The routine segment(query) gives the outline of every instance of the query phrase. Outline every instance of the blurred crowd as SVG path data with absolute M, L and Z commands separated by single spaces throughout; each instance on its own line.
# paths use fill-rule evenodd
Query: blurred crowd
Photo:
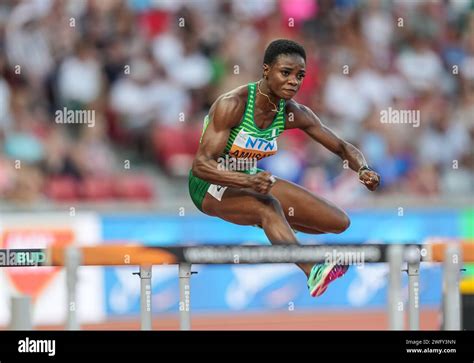
M 58 200 L 153 199 L 153 179 L 137 170 L 137 165 L 159 169 L 171 178 L 186 175 L 197 147 L 205 113 L 220 94 L 261 77 L 263 52 L 269 41 L 278 38 L 290 38 L 304 45 L 307 55 L 307 74 L 296 100 L 310 107 L 328 127 L 363 151 L 370 165 L 382 175 L 381 193 L 429 196 L 473 194 L 474 179 L 474 0 L 434 1 L 410 0 L 232 0 L 3 0 L 0 4 L 0 198 L 16 202 L 54 199 Z M 347 203 L 354 202 L 363 191 L 353 173 L 336 157 L 297 130 L 286 132 L 279 140 L 279 153 L 260 165 L 279 176 L 301 184 L 313 191 Z M 58 122 L 57 110 L 94 110 L 94 125 Z M 383 110 L 418 111 L 418 123 L 381 122 Z

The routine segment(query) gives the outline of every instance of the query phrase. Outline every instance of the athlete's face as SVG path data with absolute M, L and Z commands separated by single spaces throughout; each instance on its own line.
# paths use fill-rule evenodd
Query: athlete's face
M 281 54 L 283 55 L 278 56 L 274 63 L 270 66 L 264 63 L 264 76 L 267 75 L 267 84 L 271 91 L 278 97 L 288 100 L 294 97 L 302 84 L 305 73 L 305 61 L 301 56 L 296 54 L 288 55 Z

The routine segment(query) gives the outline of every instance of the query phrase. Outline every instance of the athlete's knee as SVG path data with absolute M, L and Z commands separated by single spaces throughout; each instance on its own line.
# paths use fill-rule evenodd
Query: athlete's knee
M 259 208 L 258 212 L 261 217 L 262 221 L 269 219 L 275 218 L 276 215 L 281 214 L 281 205 L 279 201 L 279 200 L 274 197 L 269 195 L 264 195 L 266 196 L 259 197 Z

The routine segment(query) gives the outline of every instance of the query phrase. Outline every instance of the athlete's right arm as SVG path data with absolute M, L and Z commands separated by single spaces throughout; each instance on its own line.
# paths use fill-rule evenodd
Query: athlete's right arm
M 218 158 L 222 156 L 224 150 L 232 128 L 238 125 L 241 119 L 245 109 L 245 103 L 240 99 L 238 95 L 226 95 L 219 98 L 213 105 L 210 110 L 209 115 L 210 121 L 204 133 L 198 150 L 192 166 L 192 173 L 197 177 L 217 185 L 241 188 L 251 188 L 261 193 L 268 193 L 271 187 L 272 181 L 270 173 L 264 172 L 254 175 L 250 175 L 239 172 L 226 170 L 222 167 L 219 167 Z

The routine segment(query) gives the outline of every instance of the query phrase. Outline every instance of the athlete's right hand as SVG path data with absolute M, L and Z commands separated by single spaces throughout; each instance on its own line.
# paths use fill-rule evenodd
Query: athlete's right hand
M 250 175 L 251 184 L 251 188 L 256 191 L 263 194 L 268 194 L 271 188 L 274 184 L 276 182 L 276 178 L 270 173 L 266 171 L 265 171 L 252 175 Z

